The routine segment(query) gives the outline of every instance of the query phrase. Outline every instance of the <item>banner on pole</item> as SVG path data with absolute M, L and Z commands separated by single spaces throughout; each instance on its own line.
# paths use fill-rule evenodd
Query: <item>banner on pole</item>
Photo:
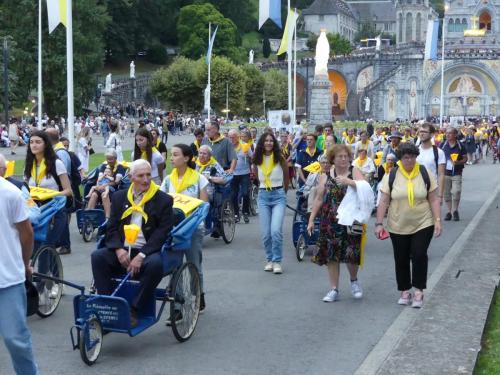
M 283 35 L 277 55 L 281 55 L 291 49 L 291 42 L 292 42 L 298 16 L 298 14 L 294 10 L 290 10 L 286 22 L 285 29 Z
M 439 27 L 439 20 L 429 20 L 428 25 L 426 39 L 424 60 L 436 60 L 437 58 L 438 37 Z
M 211 37 L 209 41 L 209 42 L 206 59 L 206 64 L 209 65 L 211 60 L 212 50 L 215 38 L 218 28 L 218 26 L 216 26 L 216 28 Z
M 282 27 L 281 16 L 281 0 L 259 0 L 259 30 L 263 25 L 269 18 L 280 28 Z
M 53 32 L 56 27 L 61 23 L 67 28 L 67 0 L 47 0 L 47 5 L 49 34 Z
M 292 128 L 293 115 L 293 111 L 289 110 L 274 110 L 272 111 L 268 111 L 268 118 L 269 126 L 274 129 L 282 129 L 291 130 Z

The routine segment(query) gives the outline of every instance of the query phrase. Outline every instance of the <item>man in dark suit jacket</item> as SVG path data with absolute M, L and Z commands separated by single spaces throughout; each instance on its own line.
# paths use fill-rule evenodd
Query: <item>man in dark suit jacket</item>
M 131 305 L 131 323 L 134 327 L 137 323 L 137 313 L 146 303 L 152 299 L 156 288 L 163 276 L 163 265 L 160 250 L 167 239 L 173 226 L 173 198 L 158 189 L 142 208 L 147 217 L 147 222 L 141 213 L 137 210 L 122 219 L 122 215 L 132 206 L 127 197 L 128 190 L 121 190 L 113 194 L 111 205 L 111 215 L 107 224 L 105 243 L 106 247 L 93 252 L 91 258 L 93 275 L 96 288 L 99 294 L 108 295 L 112 293 L 114 286 L 111 278 L 122 276 L 127 271 L 138 277 L 140 284 L 140 288 Z M 139 203 L 151 187 L 151 167 L 147 161 L 140 159 L 133 162 L 130 167 L 131 187 L 135 204 Z M 129 257 L 125 239 L 124 226 L 133 223 L 141 227 L 141 231 Z

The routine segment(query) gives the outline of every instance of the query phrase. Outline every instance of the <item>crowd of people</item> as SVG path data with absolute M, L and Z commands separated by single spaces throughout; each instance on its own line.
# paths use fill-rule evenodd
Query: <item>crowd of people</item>
M 55 215 L 45 244 L 57 248 L 60 254 L 71 254 L 70 217 L 79 203 L 91 210 L 101 203 L 108 223 L 104 247 L 92 253 L 92 269 L 97 293 L 111 294 L 111 277 L 127 269 L 139 278 L 141 289 L 131 308 L 131 325 L 137 324 L 138 312 L 162 278 L 160 250 L 173 225 L 172 198 L 167 194 L 181 194 L 214 204 L 216 185 L 230 185 L 235 222 L 250 223 L 250 188 L 255 185 L 258 189 L 257 201 L 262 242 L 264 271 L 283 274 L 283 226 L 289 189 L 296 186 L 307 198 L 307 231 L 310 236 L 319 222 L 318 240 L 312 259 L 315 264 L 328 266 L 329 288 L 323 302 L 333 302 L 339 299 L 340 263 L 346 263 L 353 298 L 363 298 L 363 289 L 357 274 L 363 262 L 369 217 L 376 215 L 374 232 L 377 239 L 390 238 L 393 246 L 397 288 L 401 293 L 397 303 L 418 308 L 423 305 L 428 265 L 427 250 L 433 237 L 442 234 L 441 205 L 446 203 L 444 221 L 460 221 L 459 208 L 464 167 L 484 160 L 491 155 L 494 164 L 499 160 L 500 134 L 497 123 L 486 123 L 460 128 L 446 126 L 441 129 L 426 121 L 412 126 L 374 126 L 370 121 L 364 129 L 350 129 L 337 133 L 332 125 L 316 126 L 312 132 L 304 126 L 292 131 L 242 125 L 237 128 L 223 129 L 218 121 L 205 124 L 193 122 L 192 144 L 177 143 L 167 151 L 168 134 L 178 134 L 171 127 L 171 114 L 149 114 L 128 132 L 129 121 L 115 114 L 81 118 L 75 123 L 77 153 L 68 152 L 69 140 L 62 136 L 64 123 L 46 122 L 44 131 L 13 120 L 6 131 L 9 145 L 23 141 L 28 145 L 22 181 L 28 186 L 54 190 L 67 197 L 66 207 Z M 81 198 L 80 183 L 89 172 L 89 157 L 93 153 L 92 138 L 94 134 L 102 134 L 106 149 L 104 162 L 98 167 L 95 185 Z M 186 259 L 199 270 L 201 284 L 201 312 L 206 308 L 203 271 L 203 250 L 204 226 L 200 226 L 193 235 L 191 248 L 185 252 Z M 122 226 L 135 223 L 141 230 L 132 252 L 128 252 Z M 23 243 L 23 259 L 17 261 L 16 267 L 30 273 L 28 252 Z M 128 136 L 135 138 L 131 155 L 124 153 L 121 142 Z M 10 286 L 0 273 L 0 302 Z M 22 225 L 26 218 L 16 210 L 12 223 Z M 14 195 L 18 194 L 0 178 L 0 188 Z M 0 324 L 0 333 L 9 340 L 10 331 Z M 9 350 L 25 350 L 28 358 L 31 347 L 16 348 L 13 342 Z M 5 157 L 0 159 L 0 176 L 5 175 Z M 0 239 L 7 242 L 14 234 L 2 233 Z M 211 237 L 220 237 L 217 222 Z M 22 254 L 17 244 L 13 251 Z M 23 278 L 17 274 L 16 282 Z M 171 170 L 167 168 L 169 157 Z

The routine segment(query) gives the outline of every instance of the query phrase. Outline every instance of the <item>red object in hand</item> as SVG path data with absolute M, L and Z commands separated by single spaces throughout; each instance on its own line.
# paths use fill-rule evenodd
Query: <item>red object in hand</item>
M 390 237 L 389 232 L 388 232 L 384 229 L 380 232 L 379 239 L 381 240 L 385 240 Z

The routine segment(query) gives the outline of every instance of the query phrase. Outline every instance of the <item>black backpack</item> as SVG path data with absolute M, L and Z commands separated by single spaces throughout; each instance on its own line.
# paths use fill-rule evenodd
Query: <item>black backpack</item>
M 65 148 L 64 151 L 68 153 L 70 157 L 71 163 L 71 170 L 68 175 L 70 182 L 73 194 L 73 199 L 68 199 L 65 207 L 70 208 L 74 211 L 83 207 L 83 203 L 80 191 L 80 186 L 82 182 L 81 176 L 79 170 L 81 163 L 77 155 L 73 152 L 67 151 Z M 60 189 L 63 189 L 59 178 L 57 175 L 54 177 Z
M 427 170 L 424 165 L 420 165 L 420 173 L 423 179 L 426 186 L 428 192 L 429 192 L 431 184 L 429 175 Z M 389 182 L 388 180 L 390 193 L 389 195 L 393 194 L 392 193 L 393 186 L 398 168 L 398 166 L 394 166 L 396 167 L 392 168 L 389 174 Z

